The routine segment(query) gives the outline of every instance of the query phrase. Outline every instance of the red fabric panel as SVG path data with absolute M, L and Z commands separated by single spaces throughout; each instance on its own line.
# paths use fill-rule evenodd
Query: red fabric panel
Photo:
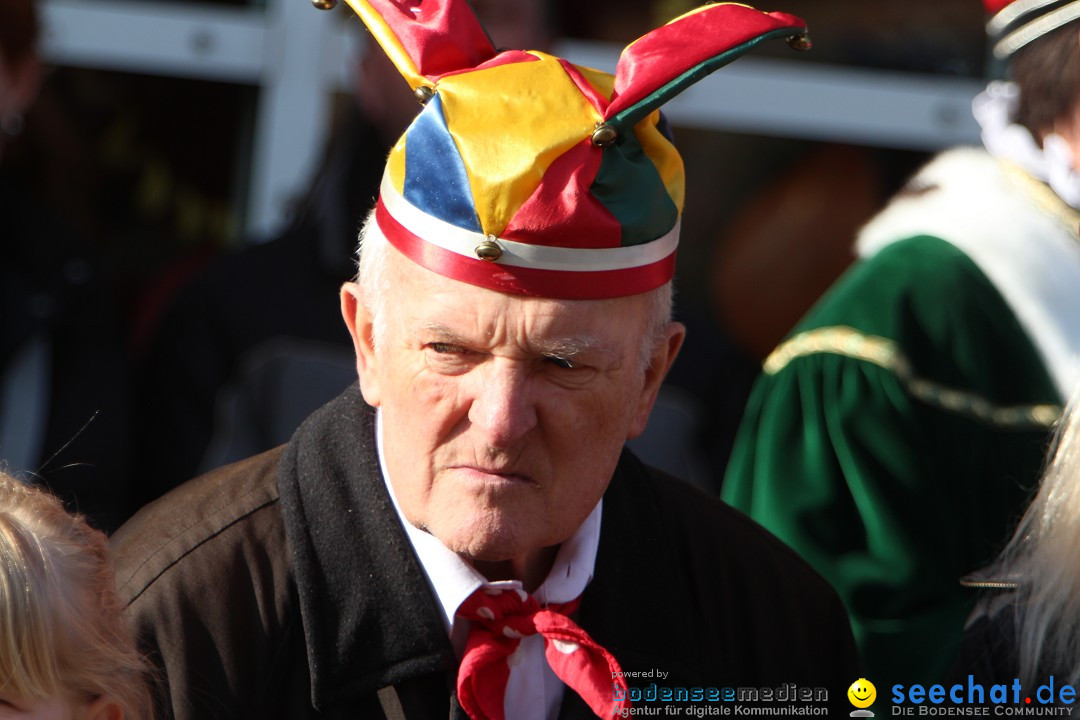
M 439 79 L 451 76 L 461 74 L 522 62 L 532 62 L 540 60 L 536 56 L 520 50 L 505 50 L 475 67 L 464 68 L 442 74 Z
M 380 199 L 376 208 L 376 219 L 381 230 L 394 247 L 418 264 L 443 276 L 501 292 L 557 299 L 600 299 L 626 296 L 646 292 L 661 286 L 675 275 L 675 253 L 660 261 L 646 266 L 602 272 L 567 272 L 503 266 L 496 262 L 492 263 L 465 257 L 428 243 L 399 224 L 389 213 Z
M 995 14 L 999 12 L 1007 6 L 1011 4 L 1014 0 L 984 0 L 984 4 L 987 12 L 990 14 Z
M 536 56 L 522 50 L 512 49 L 508 49 L 501 52 L 494 57 L 477 66 L 476 69 L 485 69 L 520 62 L 534 62 L 540 59 Z
M 557 158 L 548 168 L 540 184 L 518 211 L 502 234 L 505 238 L 537 245 L 590 248 L 620 247 L 622 231 L 619 221 L 589 192 L 602 160 L 603 151 L 586 139 Z
M 609 103 L 609 99 L 595 89 L 578 69 L 578 68 L 569 62 L 560 58 L 558 61 L 581 92 L 599 113 L 603 114 Z
M 420 74 L 433 80 L 442 75 L 452 71 L 475 67 L 494 56 L 495 50 L 476 16 L 465 0 L 368 0 L 369 4 L 382 16 L 416 65 Z
M 781 12 L 765 13 L 743 5 L 719 4 L 685 16 L 648 33 L 626 48 L 621 55 L 616 69 L 615 96 L 604 115 L 609 118 L 646 97 L 692 68 L 735 47 L 771 31 L 787 28 L 805 28 L 805 22 L 794 16 Z

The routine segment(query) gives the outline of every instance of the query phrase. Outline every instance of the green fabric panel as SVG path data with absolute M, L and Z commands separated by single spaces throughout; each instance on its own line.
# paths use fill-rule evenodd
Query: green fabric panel
M 633 134 L 621 135 L 615 144 L 604 149 L 602 161 L 590 191 L 622 225 L 621 246 L 639 245 L 654 240 L 672 229 L 678 218 L 678 210 L 670 197 L 659 173 Z
M 943 384 L 978 392 L 998 404 L 1058 403 L 1062 402 L 1038 353 L 1004 299 L 976 265 L 961 250 L 939 238 L 921 236 L 894 243 L 869 260 L 855 264 L 841 280 L 836 283 L 793 332 L 818 327 L 849 326 L 868 334 L 895 340 L 911 360 L 918 375 Z
M 753 389 L 722 487 L 723 499 L 746 512 L 794 548 L 833 584 L 845 602 L 862 655 L 866 677 L 879 685 L 940 682 L 948 669 L 976 594 L 959 586 L 958 579 L 990 561 L 1008 537 L 1039 476 L 1049 436 L 1048 431 L 996 427 L 913 399 L 897 374 L 874 363 L 826 353 L 798 357 L 775 375 L 762 375 Z M 965 254 L 938 238 L 921 237 L 902 241 L 850 269 L 793 332 L 841 325 L 897 342 L 921 377 L 965 389 L 1004 405 L 1061 402 L 1035 349 L 998 292 Z
M 607 123 L 619 130 L 620 134 L 624 134 L 650 113 L 684 90 L 720 68 L 732 62 L 761 42 L 775 38 L 790 37 L 795 33 L 789 28 L 784 28 L 761 35 L 711 58 L 693 67 L 647 96 L 637 103 L 628 107 L 609 119 Z

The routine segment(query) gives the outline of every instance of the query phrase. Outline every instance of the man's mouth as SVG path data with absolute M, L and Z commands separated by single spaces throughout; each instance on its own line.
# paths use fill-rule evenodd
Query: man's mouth
M 474 465 L 462 465 L 455 468 L 457 470 L 485 481 L 531 482 L 531 478 L 526 474 L 509 467 L 490 467 Z

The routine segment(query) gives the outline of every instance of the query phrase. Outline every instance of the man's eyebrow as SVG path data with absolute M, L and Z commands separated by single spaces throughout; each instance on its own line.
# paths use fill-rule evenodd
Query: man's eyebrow
M 588 336 L 560 338 L 530 343 L 530 350 L 541 355 L 568 359 L 580 356 L 592 350 L 604 351 L 602 344 L 597 338 Z M 437 337 L 440 342 L 468 347 L 474 344 L 470 340 L 451 328 L 439 322 L 431 322 L 421 326 L 424 331 Z
M 437 336 L 441 342 L 458 345 L 467 345 L 468 342 L 464 336 L 445 325 L 438 322 L 430 322 L 422 326 L 422 331 Z
M 534 350 L 542 355 L 569 359 L 580 356 L 591 350 L 597 349 L 600 345 L 596 338 L 584 337 L 578 338 L 565 338 L 534 344 Z

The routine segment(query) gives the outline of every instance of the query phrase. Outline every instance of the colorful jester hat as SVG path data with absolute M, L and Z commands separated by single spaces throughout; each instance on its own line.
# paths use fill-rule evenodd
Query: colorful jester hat
M 423 266 L 444 276 L 502 292 L 561 299 L 596 299 L 631 295 L 655 289 L 672 279 L 684 191 L 683 161 L 663 129 L 658 106 L 765 39 L 781 37 L 802 50 L 809 46 L 805 22 L 785 13 L 765 13 L 737 3 L 716 3 L 688 13 L 637 40 L 623 51 L 614 77 L 541 52 L 513 50 L 497 52 L 465 0 L 348 0 L 425 106 L 389 155 L 374 216 L 379 229 L 396 249 Z
M 1080 19 L 1080 0 L 984 0 L 986 11 L 992 16 L 987 24 L 987 33 L 992 45 L 993 56 L 998 60 L 1005 60 L 1034 40 L 1072 21 Z

